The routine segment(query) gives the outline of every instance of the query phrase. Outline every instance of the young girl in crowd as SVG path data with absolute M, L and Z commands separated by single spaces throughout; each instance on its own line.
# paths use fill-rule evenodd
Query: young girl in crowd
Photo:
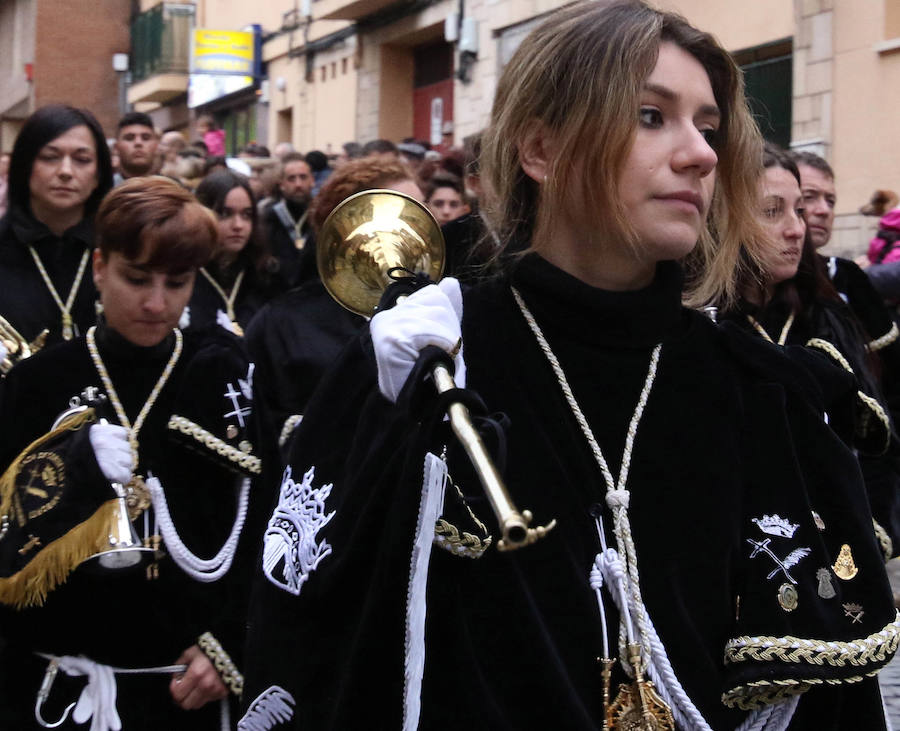
M 290 460 L 265 538 L 251 602 L 244 729 L 448 728 L 522 729 L 680 728 L 685 729 L 884 728 L 875 674 L 897 647 L 898 623 L 855 458 L 825 423 L 824 401 L 815 379 L 776 349 L 681 305 L 734 299 L 743 270 L 759 270 L 766 242 L 756 219 L 756 188 L 762 144 L 746 107 L 739 71 L 723 47 L 676 15 L 629 3 L 578 3 L 554 13 L 522 43 L 499 80 L 482 159 L 488 223 L 501 245 L 498 276 L 461 293 L 454 279 L 424 288 L 371 319 L 370 336 L 349 349 L 312 399 L 292 444 Z M 486 431 L 514 502 L 529 513 L 531 544 L 510 552 L 497 551 L 502 534 L 443 416 L 447 401 L 435 399 L 418 352 L 428 344 L 442 350 L 469 391 L 455 393 L 476 415 L 498 410 Z M 836 370 L 838 396 L 849 404 L 856 388 Z
M 206 266 L 200 268 L 196 285 L 184 318 L 191 327 L 206 327 L 219 324 L 240 335 L 258 310 L 278 292 L 272 273 L 274 260 L 268 252 L 260 232 L 256 203 L 249 182 L 245 177 L 227 170 L 221 170 L 208 175 L 198 186 L 195 193 L 199 202 L 213 211 L 218 220 L 219 244 L 218 255 Z

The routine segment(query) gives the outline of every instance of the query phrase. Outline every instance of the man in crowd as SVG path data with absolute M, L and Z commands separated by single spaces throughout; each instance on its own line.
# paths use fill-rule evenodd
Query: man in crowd
M 283 161 L 281 177 L 278 186 L 280 197 L 265 213 L 264 221 L 272 251 L 280 263 L 282 277 L 289 286 L 294 286 L 317 275 L 314 247 L 307 215 L 315 180 L 311 169 L 301 153 L 294 152 L 286 155 Z
M 156 163 L 156 155 L 158 143 L 158 138 L 151 118 L 146 114 L 138 112 L 130 112 L 121 118 L 117 127 L 117 134 L 115 146 L 119 157 L 119 171 L 115 174 L 114 185 L 120 185 L 125 179 L 148 175 L 155 171 Z

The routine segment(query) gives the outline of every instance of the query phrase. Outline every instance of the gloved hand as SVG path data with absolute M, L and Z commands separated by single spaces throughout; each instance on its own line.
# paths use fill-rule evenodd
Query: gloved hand
M 381 393 L 392 402 L 396 401 L 422 349 L 429 345 L 437 346 L 451 354 L 461 342 L 462 297 L 459 282 L 454 278 L 445 278 L 437 285 L 429 285 L 398 302 L 393 308 L 378 313 L 371 319 L 370 328 L 378 369 L 378 382 Z M 454 379 L 458 387 L 465 388 L 465 365 L 461 347 L 454 357 L 455 374 Z
M 90 426 L 89 437 L 99 466 L 105 477 L 111 482 L 115 482 L 125 485 L 131 479 L 133 468 L 133 453 L 128 438 L 128 431 L 122 426 L 105 423 L 100 423 Z

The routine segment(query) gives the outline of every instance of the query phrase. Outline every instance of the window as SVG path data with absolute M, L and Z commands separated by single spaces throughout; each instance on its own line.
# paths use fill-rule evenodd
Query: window
M 734 53 L 734 57 L 744 74 L 746 93 L 751 112 L 756 120 L 765 139 L 786 148 L 790 147 L 792 120 L 792 79 L 793 69 L 792 44 L 790 38 Z

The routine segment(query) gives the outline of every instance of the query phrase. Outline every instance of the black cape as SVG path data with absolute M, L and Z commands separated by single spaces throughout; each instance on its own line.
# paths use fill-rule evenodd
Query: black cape
M 614 474 L 618 473 L 626 431 L 656 343 L 663 342 L 657 377 L 637 431 L 627 488 L 644 601 L 680 681 L 713 729 L 735 728 L 747 714 L 738 708 L 804 689 L 796 728 L 884 728 L 876 682 L 851 682 L 887 663 L 896 644 L 895 611 L 855 458 L 823 421 L 824 396 L 818 382 L 779 350 L 680 307 L 680 273 L 675 265 L 660 265 L 654 285 L 638 293 L 597 291 L 537 258 L 525 259 L 513 278 L 557 355 Z M 431 401 L 414 414 L 386 402 L 377 389 L 370 345 L 363 339 L 351 347 L 315 395 L 293 443 L 290 464 L 264 546 L 264 555 L 277 555 L 284 515 L 295 515 L 301 538 L 290 542 L 296 561 L 258 564 L 251 603 L 244 706 L 258 714 L 265 698 L 287 692 L 296 700 L 291 721 L 270 728 L 401 728 L 403 710 L 405 613 L 412 544 L 420 497 L 424 453 L 449 447 L 449 473 L 497 539 L 494 518 Z M 484 282 L 464 295 L 463 335 L 469 386 L 507 416 L 505 480 L 520 509 L 532 509 L 537 524 L 556 518 L 558 527 L 538 543 L 509 554 L 490 549 L 476 561 L 433 548 L 428 582 L 425 665 L 420 729 L 463 727 L 481 729 L 601 729 L 601 622 L 589 575 L 599 544 L 590 509 L 599 503 L 608 536 L 612 536 L 601 473 L 509 289 L 509 281 Z M 778 599 L 787 578 L 768 555 L 750 555 L 766 538 L 777 558 L 803 554 L 789 570 L 796 581 L 797 607 L 787 612 Z M 846 543 L 859 570 L 852 580 L 839 580 L 831 569 Z M 607 597 L 612 648 L 616 646 L 617 614 Z M 834 664 L 821 663 L 821 654 L 838 645 L 844 652 Z M 857 654 L 847 642 L 862 638 L 878 651 Z M 790 653 L 795 636 L 809 640 L 808 652 Z M 856 622 L 842 605 L 854 603 L 865 608 Z M 844 401 L 849 403 L 853 385 L 844 378 Z M 832 587 L 830 598 L 819 596 L 820 583 Z M 616 665 L 612 693 L 624 677 Z
M 33 656 L 36 651 L 59 655 L 86 655 L 97 662 L 126 668 L 170 665 L 205 632 L 211 632 L 240 669 L 246 598 L 237 566 L 215 583 L 200 583 L 186 575 L 168 555 L 159 562 L 159 579 L 148 581 L 144 569 L 118 574 L 91 574 L 81 566 L 47 596 L 45 604 L 17 611 L 5 606 L 0 615 L 0 633 L 7 644 L 0 653 L 0 728 L 39 729 L 33 717 L 34 701 L 48 661 Z M 235 459 L 250 432 L 251 407 L 240 381 L 248 378 L 249 365 L 238 340 L 221 330 L 204 335 L 186 334 L 182 354 L 139 433 L 141 475 L 151 472 L 161 480 L 175 527 L 190 550 L 204 559 L 213 556 L 226 541 L 236 516 L 238 485 L 251 468 Z M 48 431 L 52 422 L 87 385 L 105 391 L 83 338 L 49 348 L 13 368 L 0 407 L 0 462 L 5 466 L 35 438 Z M 184 712 L 174 704 L 168 692 L 169 675 L 118 676 L 118 710 L 125 729 L 219 729 L 218 702 L 197 711 Z M 134 420 L 173 350 L 172 336 L 155 348 L 139 348 L 103 326 L 97 333 L 98 348 L 130 420 Z M 83 429 L 65 456 L 66 465 L 73 468 L 67 492 L 79 491 L 78 480 L 108 487 Z M 57 719 L 67 703 L 77 700 L 84 679 L 70 678 L 60 672 L 45 708 L 45 719 Z M 183 416 L 234 449 L 225 451 L 167 427 L 172 415 Z M 13 530 L 0 543 L 0 576 L 9 576 L 22 562 Z M 139 536 L 143 536 L 143 515 L 133 522 Z M 114 423 L 118 422 L 111 408 L 100 414 Z M 144 513 L 153 526 L 153 508 Z M 79 728 L 70 722 L 62 728 Z

